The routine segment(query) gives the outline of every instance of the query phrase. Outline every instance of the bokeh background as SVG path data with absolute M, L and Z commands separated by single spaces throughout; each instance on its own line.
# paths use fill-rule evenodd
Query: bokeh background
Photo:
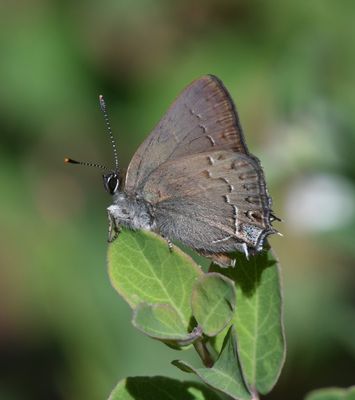
M 177 94 L 192 80 L 206 73 L 216 74 L 224 81 L 236 102 L 250 149 L 262 160 L 276 212 L 285 221 L 278 225 L 285 238 L 274 237 L 270 240 L 282 263 L 288 355 L 280 380 L 268 399 L 301 399 L 308 390 L 331 385 L 347 386 L 355 383 L 355 240 L 355 2 L 350 0 L 254 1 L 208 0 L 119 0 L 89 1 L 2 0 L 0 6 L 0 264 L 0 400 L 80 399 L 93 400 L 105 399 L 119 379 L 131 375 L 161 374 L 181 378 L 186 377 L 168 363 L 180 354 L 143 336 L 130 325 L 130 309 L 111 289 L 106 269 L 107 227 L 105 208 L 111 200 L 103 189 L 99 170 L 63 165 L 63 156 L 111 164 L 112 156 L 98 102 L 98 94 L 105 94 L 119 146 L 121 165 L 127 166 L 134 151 L 163 114 Z

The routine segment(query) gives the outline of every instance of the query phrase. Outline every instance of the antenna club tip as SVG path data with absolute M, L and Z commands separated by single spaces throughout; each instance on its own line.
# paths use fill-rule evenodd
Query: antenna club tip
M 67 157 L 64 158 L 64 163 L 69 164 L 67 163 L 76 164 L 80 164 L 80 162 Z

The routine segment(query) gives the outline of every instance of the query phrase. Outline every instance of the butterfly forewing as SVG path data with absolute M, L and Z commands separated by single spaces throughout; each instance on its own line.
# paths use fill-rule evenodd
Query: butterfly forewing
M 216 150 L 227 149 L 247 154 L 248 152 L 233 102 L 220 80 L 214 76 L 207 75 L 191 83 L 178 97 L 162 119 L 151 133 L 138 149 L 134 155 L 128 169 L 126 177 L 125 190 L 128 194 L 134 194 L 143 186 L 145 181 L 153 171 L 167 160 L 175 160 L 190 155 Z

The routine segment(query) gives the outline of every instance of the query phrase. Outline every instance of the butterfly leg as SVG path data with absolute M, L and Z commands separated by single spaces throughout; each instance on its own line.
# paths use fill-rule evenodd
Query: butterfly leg
M 167 242 L 170 253 L 171 252 L 173 251 L 173 244 L 171 240 L 167 238 L 165 238 Z
M 108 242 L 110 243 L 114 241 L 118 236 L 120 232 L 120 228 L 116 221 L 116 220 L 112 214 L 108 211 L 108 219 L 109 223 L 108 234 Z
M 242 248 L 244 252 L 246 259 L 249 260 L 249 255 L 248 248 L 246 243 L 243 243 L 242 246 Z

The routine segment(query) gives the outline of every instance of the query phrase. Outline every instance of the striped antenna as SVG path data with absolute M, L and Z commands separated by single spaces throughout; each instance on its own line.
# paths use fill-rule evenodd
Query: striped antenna
M 80 165 L 93 167 L 105 170 L 110 171 L 110 169 L 103 165 L 96 163 L 90 162 L 86 162 L 78 161 L 67 157 L 64 159 L 64 163 L 78 164 Z
M 100 107 L 103 113 L 108 132 L 112 147 L 114 156 L 115 166 L 115 171 L 118 175 L 119 171 L 119 166 L 117 150 L 116 144 L 113 136 L 111 127 L 109 119 L 107 112 L 106 105 L 105 101 L 102 95 L 99 96 Z

